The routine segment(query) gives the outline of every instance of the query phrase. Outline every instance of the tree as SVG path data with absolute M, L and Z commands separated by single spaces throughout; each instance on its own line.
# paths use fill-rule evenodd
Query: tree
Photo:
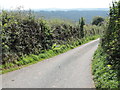
M 84 30 L 85 20 L 82 16 L 81 19 L 79 21 L 80 28 L 79 37 L 83 38 L 84 36 Z
M 101 25 L 104 20 L 104 18 L 99 16 L 95 17 L 94 17 L 92 21 L 92 25 Z

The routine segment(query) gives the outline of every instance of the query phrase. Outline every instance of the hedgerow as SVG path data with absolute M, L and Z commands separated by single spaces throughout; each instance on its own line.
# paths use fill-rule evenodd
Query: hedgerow
M 103 37 L 101 37 L 101 42 L 99 48 L 101 48 L 97 50 L 94 56 L 93 63 L 93 72 L 94 78 L 96 85 L 97 88 L 120 88 L 120 1 L 116 2 L 114 2 L 112 3 L 112 7 L 110 7 L 109 20 L 108 26 L 105 31 Z
M 77 46 L 82 44 L 84 41 L 84 43 L 90 40 L 92 40 L 96 38 L 94 36 L 101 34 L 102 32 L 99 31 L 101 27 L 102 26 L 92 26 L 92 24 L 90 29 L 89 26 L 91 25 L 88 26 L 84 24 L 82 25 L 82 29 L 81 28 L 81 24 L 84 22 L 85 24 L 85 21 L 79 22 L 81 23 L 75 23 L 67 21 L 61 20 L 54 21 L 54 20 L 49 21 L 42 18 L 37 18 L 30 12 L 26 13 L 28 12 L 20 11 L 2 11 L 2 16 L 1 14 L 2 22 L 2 35 L 1 33 L 2 41 L 2 63 L 3 69 L 9 69 L 12 67 L 14 67 L 31 63 L 34 61 L 38 61 L 42 59 L 45 59 L 52 56 L 57 55 L 54 53 L 60 53 L 65 52 L 69 48 L 73 48 Z M 81 30 L 82 30 L 82 34 L 84 34 L 84 36 L 81 36 Z M 56 44 L 55 48 L 52 47 Z M 47 54 L 45 53 L 48 52 Z

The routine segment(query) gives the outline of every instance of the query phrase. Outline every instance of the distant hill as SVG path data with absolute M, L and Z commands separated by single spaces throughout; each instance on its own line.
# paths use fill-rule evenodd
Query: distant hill
M 43 17 L 47 19 L 57 18 L 62 19 L 66 19 L 74 21 L 78 21 L 80 17 L 84 17 L 86 19 L 86 23 L 90 23 L 92 19 L 94 16 L 98 16 L 107 17 L 108 15 L 108 9 L 78 9 L 74 10 L 74 9 L 67 10 L 66 8 L 66 10 L 56 9 L 58 10 L 54 9 L 49 9 L 51 10 L 47 9 L 45 10 L 39 10 L 41 11 L 38 10 L 34 11 L 35 15 L 38 17 Z
M 108 11 L 110 9 L 108 8 L 71 8 L 67 9 L 55 8 L 44 8 L 40 9 L 32 9 L 35 11 L 86 11 L 90 10 L 94 11 L 98 10 L 96 11 Z

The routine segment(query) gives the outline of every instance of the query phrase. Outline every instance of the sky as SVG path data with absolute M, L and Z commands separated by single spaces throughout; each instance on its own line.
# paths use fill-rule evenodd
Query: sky
M 26 10 L 27 9 L 43 9 L 54 8 L 67 9 L 82 8 L 109 8 L 110 4 L 113 0 L 1 0 L 0 3 L 0 7 L 3 9 L 8 9 L 13 10 L 11 9 L 16 9 L 16 8 L 21 6 L 22 8 Z

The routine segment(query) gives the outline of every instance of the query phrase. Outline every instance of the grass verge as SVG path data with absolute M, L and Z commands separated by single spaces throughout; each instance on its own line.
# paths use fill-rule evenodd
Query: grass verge
M 114 67 L 113 66 L 108 64 L 107 60 L 107 56 L 103 51 L 103 50 L 99 45 L 99 47 L 96 51 L 93 58 L 92 65 L 92 72 L 96 88 L 118 88 L 120 83 L 119 79 L 118 78 L 120 78 L 120 77 L 118 77 L 118 71 L 114 69 Z
M 3 65 L 0 65 L 0 67 L 2 71 L 1 73 L 0 71 L 0 74 L 5 74 L 5 73 L 20 69 L 21 68 L 34 64 L 38 62 L 52 57 L 68 51 L 69 50 L 77 47 L 88 42 L 96 39 L 99 38 L 99 35 L 94 36 L 88 37 L 87 37 L 77 41 L 73 42 L 70 44 L 64 45 L 60 45 L 50 50 L 44 51 L 38 55 L 33 55 L 33 54 L 22 57 L 18 60 L 17 60 L 12 63 L 7 63 Z

